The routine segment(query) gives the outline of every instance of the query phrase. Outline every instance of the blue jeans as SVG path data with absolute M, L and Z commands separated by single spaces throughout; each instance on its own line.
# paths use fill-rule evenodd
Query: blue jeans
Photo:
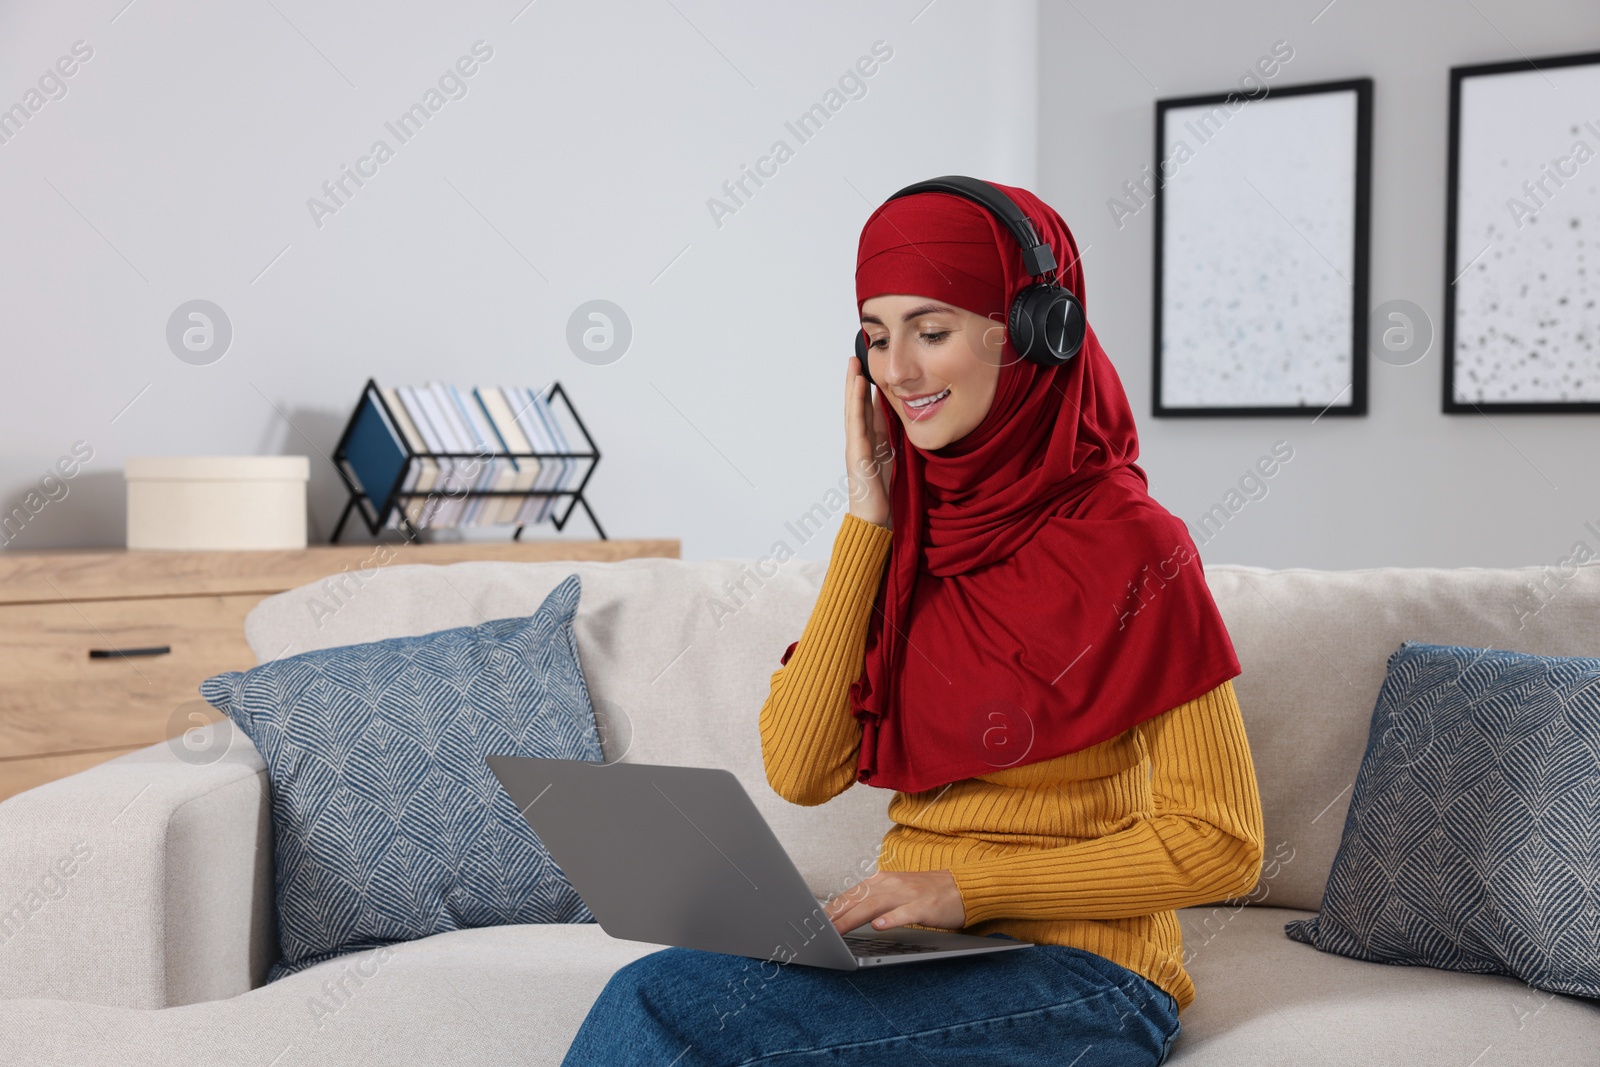
M 1144 977 L 1092 952 L 1067 946 L 1039 945 L 1010 952 L 877 967 L 851 972 L 771 962 L 701 950 L 669 948 L 638 959 L 616 972 L 592 1007 L 563 1060 L 563 1067 L 634 1064 L 658 1067 L 818 1067 L 822 1065 L 1005 1065 L 1009 1067 L 1152 1067 L 1165 1061 L 1180 1028 L 1175 998 Z

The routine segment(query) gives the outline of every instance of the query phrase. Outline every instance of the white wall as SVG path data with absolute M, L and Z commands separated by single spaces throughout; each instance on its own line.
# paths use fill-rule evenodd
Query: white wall
M 1444 415 L 1440 412 L 1449 71 L 1454 66 L 1600 49 L 1600 6 L 1575 0 L 1429 0 L 1284 3 L 1252 0 L 1189 6 L 1140 0 L 1076 0 L 1041 5 L 1040 195 L 1059 209 L 1083 248 L 1089 314 L 1133 401 L 1153 496 L 1192 526 L 1279 440 L 1289 441 L 1294 458 L 1267 481 L 1267 495 L 1248 503 L 1200 548 L 1204 561 L 1339 569 L 1381 565 L 1556 565 L 1581 541 L 1600 553 L 1600 495 L 1600 415 Z M 1405 368 L 1370 359 L 1368 417 L 1347 418 L 1154 419 L 1150 414 L 1153 210 L 1140 211 L 1119 228 L 1107 203 L 1153 161 L 1155 99 L 1226 91 L 1280 39 L 1292 44 L 1294 57 L 1271 84 L 1286 85 L 1368 76 L 1374 79 L 1370 306 L 1401 297 L 1420 305 L 1436 324 L 1435 347 L 1422 361 Z
M 781 539 L 804 557 L 825 558 L 841 509 L 822 533 L 799 538 L 784 525 L 821 501 L 843 474 L 841 398 L 854 318 L 853 267 L 859 228 L 875 204 L 904 183 L 953 170 L 1033 186 L 1037 113 L 1033 2 L 831 2 L 758 6 L 722 0 L 315 4 L 309 0 L 73 2 L 0 5 L 0 109 L 19 101 L 78 40 L 94 51 L 0 150 L 0 305 L 7 386 L 0 401 L 0 511 L 20 505 L 79 440 L 94 456 L 5 546 L 13 550 L 123 543 L 123 458 L 129 455 L 299 453 L 312 457 L 312 541 L 326 540 L 345 496 L 328 459 L 363 383 L 565 383 L 605 455 L 591 484 L 593 505 L 611 537 L 681 537 L 685 558 L 762 557 Z M 593 297 L 622 305 L 635 327 L 631 350 L 609 367 L 579 362 L 564 341 L 568 314 Z M 221 305 L 235 328 L 228 354 L 208 367 L 180 362 L 164 340 L 168 315 L 195 297 Z M 405 145 L 383 129 L 480 40 L 491 56 Z M 785 129 L 880 40 L 894 53 L 810 142 Z M 395 152 L 337 213 L 315 224 L 306 201 L 383 137 Z M 715 223 L 706 201 L 783 138 L 795 153 L 733 216 Z M 580 512 L 561 537 L 593 537 Z
M 1116 227 L 1106 203 L 1151 160 L 1155 98 L 1225 90 L 1280 38 L 1296 50 L 1278 85 L 1368 75 L 1376 79 L 1371 303 L 1406 297 L 1441 318 L 1449 66 L 1600 48 L 1600 9 L 1576 0 L 1299 4 L 1238 0 L 1198 7 L 1136 0 L 996 4 L 954 0 L 756 6 L 706 0 L 321 6 L 300 0 L 221 5 L 140 0 L 129 7 L 71 2 L 0 5 L 0 108 L 15 102 L 79 39 L 95 54 L 0 152 L 0 311 L 8 385 L 0 402 L 0 507 L 9 512 L 80 439 L 95 456 L 6 548 L 122 543 L 122 457 L 133 454 L 295 452 L 313 457 L 312 540 L 326 539 L 344 496 L 326 459 L 363 382 L 566 382 L 604 453 L 591 498 L 610 536 L 679 536 L 686 558 L 762 557 L 780 540 L 806 558 L 825 558 L 839 515 L 826 496 L 843 474 L 841 408 L 856 238 L 870 208 L 900 184 L 945 172 L 965 172 L 1034 188 L 1064 214 L 1085 253 L 1090 313 L 1132 399 L 1155 497 L 1192 524 L 1278 439 L 1292 442 L 1295 458 L 1201 550 L 1205 561 L 1307 566 L 1556 564 L 1600 521 L 1596 416 L 1441 415 L 1439 348 L 1409 368 L 1371 361 L 1367 418 L 1154 420 L 1149 405 L 1152 212 Z M 315 227 L 305 204 L 478 39 L 495 55 L 337 214 Z M 621 304 L 636 328 L 632 350 L 610 367 L 580 363 L 563 340 L 570 311 L 597 296 Z M 168 314 L 196 296 L 218 302 L 236 327 L 232 350 L 211 367 L 180 363 L 163 339 Z M 802 146 L 784 129 L 880 38 L 895 53 L 813 141 Z M 719 229 L 705 202 L 781 136 L 796 156 Z M 785 525 L 820 503 L 831 519 L 820 534 Z M 592 536 L 580 514 L 561 537 Z

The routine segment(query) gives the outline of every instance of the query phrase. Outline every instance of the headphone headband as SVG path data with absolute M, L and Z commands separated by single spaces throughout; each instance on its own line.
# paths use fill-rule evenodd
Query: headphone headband
M 1032 276 L 1039 277 L 1055 269 L 1057 265 L 1053 252 L 1049 245 L 1039 240 L 1032 223 L 1009 196 L 990 183 L 962 175 L 947 175 L 914 183 L 894 193 L 889 200 L 924 192 L 941 192 L 963 197 L 986 208 L 1006 226 L 1023 251 L 1024 266 Z
M 1009 338 L 1020 357 L 1046 367 L 1063 365 L 1078 353 L 1087 330 L 1083 307 L 1075 295 L 1056 280 L 1056 257 L 1048 244 L 1040 241 L 1031 221 L 1006 192 L 990 183 L 963 175 L 948 175 L 911 184 L 891 195 L 890 200 L 922 192 L 940 192 L 958 196 L 978 204 L 1003 223 L 1022 250 L 1024 266 L 1032 277 L 1044 279 L 1026 286 L 1012 298 L 1006 323 Z M 855 350 L 863 377 L 871 379 L 865 330 L 858 327 L 855 336 Z

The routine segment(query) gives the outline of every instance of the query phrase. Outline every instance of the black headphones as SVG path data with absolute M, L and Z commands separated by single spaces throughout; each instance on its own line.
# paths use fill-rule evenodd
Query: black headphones
M 890 200 L 922 192 L 942 192 L 960 196 L 984 207 L 1004 224 L 1022 249 L 1024 265 L 1032 277 L 1044 279 L 1020 290 L 1010 308 L 1007 326 L 1011 343 L 1022 358 L 1049 368 L 1066 363 L 1078 353 L 1084 340 L 1086 325 L 1085 311 L 1075 295 L 1056 281 L 1056 260 L 1050 246 L 1039 240 L 1029 219 L 1010 197 L 990 183 L 962 175 L 949 175 L 912 184 L 891 195 Z M 864 376 L 871 380 L 868 364 L 868 345 L 865 330 L 858 327 L 854 347 Z

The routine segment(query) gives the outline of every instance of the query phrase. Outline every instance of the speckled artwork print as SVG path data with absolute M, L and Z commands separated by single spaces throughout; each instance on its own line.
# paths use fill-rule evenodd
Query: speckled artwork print
M 1600 233 L 1600 63 L 1462 78 L 1458 182 L 1453 393 L 1457 403 L 1600 402 L 1600 309 L 1592 256 Z
M 1352 404 L 1352 327 L 1357 99 L 1354 90 L 1259 99 L 1230 114 L 1224 104 L 1171 109 L 1166 112 L 1162 158 L 1167 161 L 1163 226 L 1162 404 L 1171 407 L 1302 406 L 1317 408 Z

